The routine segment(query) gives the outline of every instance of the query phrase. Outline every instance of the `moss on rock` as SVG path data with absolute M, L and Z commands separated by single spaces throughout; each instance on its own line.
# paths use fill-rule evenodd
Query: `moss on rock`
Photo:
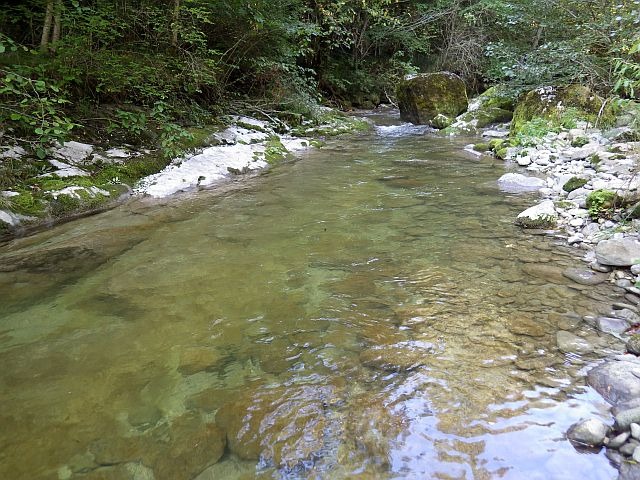
M 416 124 L 430 124 L 440 114 L 453 119 L 468 108 L 468 100 L 465 85 L 461 78 L 451 72 L 439 72 L 437 73 L 423 74 L 404 80 L 398 85 L 396 93 L 400 110 L 400 115 L 403 120 Z
M 607 108 L 603 99 L 597 95 L 587 87 L 580 85 L 569 85 L 558 87 L 548 86 L 535 89 L 524 94 L 518 102 L 514 111 L 511 129 L 512 136 L 522 132 L 528 123 L 540 119 L 547 123 L 549 131 L 559 127 L 574 128 L 577 121 L 585 121 L 594 125 L 597 120 L 600 125 L 612 124 L 614 119 L 611 109 Z
M 580 188 L 585 185 L 588 181 L 587 179 L 577 177 L 573 177 L 567 181 L 563 186 L 563 190 L 568 193 Z

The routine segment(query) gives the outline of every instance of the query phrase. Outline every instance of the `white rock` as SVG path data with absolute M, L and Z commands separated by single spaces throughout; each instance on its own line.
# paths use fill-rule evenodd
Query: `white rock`
M 72 164 L 79 164 L 84 162 L 93 152 L 94 146 L 74 141 L 70 141 L 59 147 L 53 151 L 53 156 L 64 160 Z
M 0 196 L 7 198 L 15 197 L 20 195 L 20 193 L 18 192 L 7 190 L 9 191 L 2 191 L 0 192 Z
M 57 176 L 62 178 L 76 176 L 89 176 L 89 173 L 79 168 L 63 162 L 54 159 L 50 159 L 49 163 L 56 168 L 56 171 L 54 172 Z M 51 176 L 48 174 L 42 175 L 42 177 Z
M 516 173 L 507 173 L 500 177 L 498 181 L 498 184 L 501 190 L 511 193 L 515 193 L 538 190 L 546 185 L 545 180 L 534 177 L 530 177 Z
M 518 165 L 523 166 L 527 166 L 531 164 L 532 163 L 531 158 L 532 157 L 526 156 L 522 157 L 517 157 L 516 162 L 517 160 Z
M 516 224 L 520 225 L 526 228 L 548 228 L 556 225 L 558 218 L 553 201 L 549 200 L 546 200 L 521 212 L 516 219 Z
M 19 146 L 13 146 L 15 147 L 10 147 L 0 153 L 0 158 L 5 158 L 18 159 L 26 155 L 27 153 L 25 149 Z

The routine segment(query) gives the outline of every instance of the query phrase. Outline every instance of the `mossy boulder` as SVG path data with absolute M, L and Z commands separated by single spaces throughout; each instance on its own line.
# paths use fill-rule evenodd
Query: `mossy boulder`
M 514 100 L 507 88 L 501 85 L 490 88 L 474 99 L 469 104 L 468 111 L 459 116 L 452 125 L 447 128 L 443 133 L 448 134 L 475 134 L 478 130 L 495 124 L 509 122 L 513 116 Z
M 434 126 L 433 121 L 439 114 L 453 119 L 468 108 L 468 99 L 465 85 L 461 78 L 451 72 L 437 72 L 439 73 L 420 74 L 404 80 L 398 85 L 396 93 L 400 110 L 401 119 L 416 124 L 428 124 Z
M 580 85 L 555 86 L 540 87 L 524 94 L 520 99 L 515 107 L 511 129 L 512 135 L 525 131 L 528 123 L 543 121 L 548 127 L 549 131 L 562 127 L 567 128 L 575 128 L 577 122 L 585 121 L 593 125 L 597 120 L 600 125 L 612 124 L 614 116 L 609 108 L 603 108 L 604 100 L 587 87 Z
M 588 181 L 587 179 L 576 177 L 571 177 L 563 186 L 563 190 L 568 193 L 578 189 L 579 188 L 583 187 Z

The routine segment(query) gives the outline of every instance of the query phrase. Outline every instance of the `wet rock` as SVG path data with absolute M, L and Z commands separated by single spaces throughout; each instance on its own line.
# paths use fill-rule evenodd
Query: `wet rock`
M 169 432 L 170 440 L 167 450 L 158 459 L 153 468 L 156 480 L 173 480 L 179 478 L 192 478 L 220 459 L 224 453 L 226 443 L 225 432 L 213 422 L 203 422 L 199 415 L 189 412 L 172 421 Z
M 604 444 L 609 427 L 601 421 L 597 419 L 590 419 L 586 420 L 583 420 L 571 426 L 567 433 L 567 438 L 572 442 L 583 446 L 598 447 Z
M 563 275 L 573 281 L 580 284 L 585 285 L 597 285 L 606 281 L 607 277 L 606 275 L 594 272 L 595 271 L 590 270 L 575 268 L 569 268 L 563 271 Z
M 626 344 L 626 348 L 627 352 L 637 356 L 640 356 L 640 334 L 635 334 L 630 337 Z
M 628 323 L 633 324 L 640 322 L 640 317 L 637 313 L 632 310 L 637 308 L 632 306 L 631 309 L 627 308 L 623 308 L 618 310 L 613 310 L 613 315 L 614 317 L 626 320 Z
M 631 436 L 637 440 L 640 440 L 640 425 L 637 423 L 632 423 L 630 426 Z
M 640 397 L 640 363 L 620 359 L 616 360 L 607 361 L 590 370 L 587 377 L 588 383 L 590 385 L 611 404 L 615 404 L 630 401 L 636 398 Z M 630 424 L 634 420 L 627 422 Z
M 620 453 L 627 456 L 631 456 L 634 452 L 635 450 L 640 444 L 637 440 L 633 439 L 629 439 L 624 445 L 619 448 Z
M 596 322 L 596 325 L 599 330 L 605 333 L 620 334 L 626 331 L 629 325 L 627 321 L 623 319 L 606 317 L 599 317 Z
M 387 371 L 409 371 L 424 365 L 428 360 L 430 355 L 433 351 L 434 347 L 431 343 L 419 341 L 405 341 L 393 344 L 376 346 L 366 349 L 361 352 L 359 357 L 362 364 L 368 367 L 375 368 Z
M 620 466 L 618 480 L 640 480 L 640 464 L 631 463 L 627 462 L 622 462 Z
M 552 228 L 556 225 L 558 217 L 552 200 L 546 200 L 527 209 L 519 214 L 516 219 L 516 224 L 526 228 Z
M 635 407 L 618 412 L 615 417 L 615 420 L 617 428 L 624 430 L 630 429 L 631 423 L 640 423 L 640 407 Z
M 501 190 L 510 193 L 517 193 L 535 191 L 545 186 L 546 182 L 542 179 L 535 177 L 531 177 L 516 173 L 508 173 L 501 176 L 498 180 L 498 185 Z
M 593 346 L 586 340 L 567 331 L 558 331 L 556 335 L 556 339 L 558 347 L 563 353 L 588 353 L 593 351 Z
M 625 300 L 629 302 L 634 305 L 640 305 L 640 297 L 637 296 L 637 295 L 630 293 L 628 293 L 624 295 Z
M 623 455 L 618 452 L 617 450 L 612 449 L 608 449 L 605 453 L 606 458 L 607 458 L 614 467 L 619 468 L 622 463 L 625 459 Z
M 0 272 L 10 272 L 20 270 L 35 273 L 60 272 L 66 269 L 77 272 L 79 264 L 86 268 L 93 268 L 106 259 L 103 256 L 92 249 L 78 245 L 79 246 L 54 246 L 50 248 L 45 248 L 34 251 L 22 251 L 12 254 L 10 253 L 0 257 Z
M 179 362 L 178 371 L 184 375 L 191 375 L 203 371 L 212 370 L 220 366 L 223 359 L 223 356 L 215 348 L 207 347 L 186 347 L 181 353 Z
M 630 436 L 630 432 L 622 432 L 614 437 L 610 438 L 606 444 L 608 448 L 616 448 L 616 449 L 620 447 L 628 440 Z
M 640 258 L 640 241 L 634 238 L 628 237 L 623 238 L 614 238 L 607 240 L 603 240 L 598 243 L 596 247 L 596 257 L 598 262 L 605 265 L 620 266 L 630 266 L 638 262 Z
M 281 387 L 252 389 L 220 408 L 216 415 L 216 420 L 226 431 L 229 449 L 239 457 L 246 460 L 262 460 L 277 467 L 285 467 L 292 468 L 301 463 L 311 460 L 324 446 L 324 437 L 327 424 L 323 406 L 339 401 L 337 390 L 331 386 L 306 385 L 298 387 Z

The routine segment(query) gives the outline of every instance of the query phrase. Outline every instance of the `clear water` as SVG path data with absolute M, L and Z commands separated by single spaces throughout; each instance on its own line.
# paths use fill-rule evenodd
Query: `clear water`
M 79 478 L 192 479 L 278 478 L 613 479 L 617 475 L 602 454 L 580 454 L 562 436 L 568 426 L 583 416 L 608 416 L 603 401 L 583 384 L 587 366 L 617 345 L 580 322 L 578 316 L 606 310 L 615 296 L 607 287 L 585 288 L 561 278 L 562 269 L 582 264 L 548 237 L 528 235 L 513 226 L 513 217 L 532 200 L 500 193 L 494 185 L 505 167 L 492 159 L 478 159 L 461 151 L 463 143 L 436 137 L 383 116 L 372 117 L 380 124 L 372 134 L 332 140 L 322 149 L 249 180 L 160 202 L 136 201 L 100 215 L 79 220 L 0 246 L 0 479 Z M 560 329 L 573 331 L 595 344 L 593 355 L 565 355 L 556 349 L 555 333 Z

